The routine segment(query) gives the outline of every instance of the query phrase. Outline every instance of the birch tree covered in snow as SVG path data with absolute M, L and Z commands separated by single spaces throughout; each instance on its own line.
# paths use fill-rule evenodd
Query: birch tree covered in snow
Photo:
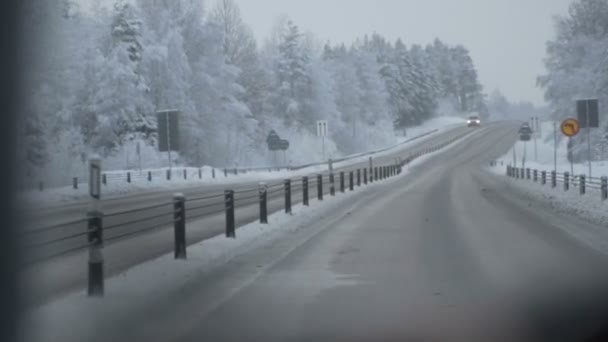
M 143 167 L 161 167 L 166 165 L 166 155 L 157 151 L 156 111 L 170 109 L 180 110 L 180 150 L 173 161 L 183 165 L 206 165 L 223 166 L 268 164 L 276 161 L 264 143 L 271 128 L 292 141 L 288 159 L 276 162 L 308 162 L 321 160 L 320 140 L 315 137 L 316 120 L 329 120 L 331 136 L 326 140 L 329 155 L 354 153 L 392 144 L 396 138 L 390 132 L 421 123 L 437 115 L 465 113 L 478 109 L 484 100 L 474 66 L 466 48 L 450 46 L 438 40 L 427 46 L 408 46 L 401 40 L 390 42 L 379 34 L 361 37 L 354 42 L 329 43 L 318 49 L 312 36 L 288 18 L 279 24 L 269 40 L 260 46 L 233 0 L 220 0 L 207 9 L 203 0 L 174 1 L 158 0 L 113 1 L 110 7 L 96 6 L 84 12 L 72 0 L 40 2 L 28 9 L 28 34 L 33 37 L 28 56 L 45 56 L 27 61 L 31 67 L 26 78 L 30 101 L 27 115 L 20 123 L 20 157 L 30 177 L 55 175 L 58 182 L 66 175 L 85 171 L 80 157 L 89 153 L 102 154 L 106 169 L 132 168 L 136 144 L 143 146 Z
M 538 83 L 545 91 L 545 99 L 549 102 L 553 117 L 558 120 L 568 117 L 576 116 L 576 99 L 598 98 L 600 102 L 600 120 L 601 128 L 592 130 L 592 142 L 594 146 L 594 154 L 591 158 L 599 158 L 602 144 L 606 143 L 605 136 L 608 131 L 608 124 L 605 113 L 608 105 L 608 0 L 579 0 L 570 5 L 568 15 L 555 18 L 556 39 L 546 44 L 547 55 L 545 62 L 547 73 L 538 77 Z M 578 161 L 586 157 L 586 135 L 579 135 L 575 140 L 574 154 Z

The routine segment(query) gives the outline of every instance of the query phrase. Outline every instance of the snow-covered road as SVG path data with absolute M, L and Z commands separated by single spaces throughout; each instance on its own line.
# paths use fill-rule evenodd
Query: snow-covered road
M 403 175 L 347 195 L 325 210 L 314 208 L 310 215 L 294 221 L 281 221 L 265 235 L 275 237 L 247 243 L 241 252 L 232 254 L 221 262 L 222 267 L 207 267 L 205 260 L 195 258 L 184 265 L 172 260 L 151 262 L 131 270 L 121 282 L 121 275 L 109 281 L 107 297 L 102 300 L 90 300 L 80 294 L 73 294 L 35 310 L 30 315 L 28 334 L 31 340 L 92 341 L 144 340 L 149 341 L 298 341 L 321 340 L 378 341 L 409 340 L 502 341 L 573 340 L 604 323 L 608 261 L 605 255 L 565 232 L 569 229 L 597 229 L 579 218 L 552 213 L 542 205 L 524 199 L 500 176 L 486 172 L 487 162 L 505 153 L 514 141 L 514 125 L 492 125 L 426 160 Z
M 104 230 L 106 269 L 107 275 L 114 275 L 140 263 L 153 259 L 171 251 L 173 247 L 172 213 L 171 192 L 164 191 L 155 193 L 141 194 L 104 201 Z M 77 220 L 72 224 L 36 234 L 24 234 L 23 241 L 34 247 L 26 250 L 25 260 L 39 259 L 44 261 L 26 267 L 22 273 L 29 293 L 28 303 L 35 304 L 46 301 L 60 293 L 83 288 L 86 283 L 86 271 L 87 249 L 83 248 L 57 258 L 49 259 L 45 257 L 86 245 L 86 222 L 82 219 L 86 213 L 88 203 L 81 203 L 77 205 L 41 214 L 30 219 L 46 226 L 56 221 Z M 248 181 L 225 185 L 210 185 L 195 187 L 186 190 L 187 234 L 187 244 L 193 244 L 223 233 L 225 225 L 223 205 L 224 191 L 227 187 L 235 191 L 235 205 L 236 225 L 241 226 L 259 219 L 259 206 L 257 196 L 257 182 Z M 374 158 L 374 166 L 393 164 L 397 157 L 405 158 L 434 146 L 440 145 L 476 131 L 461 127 L 441 133 L 420 143 L 384 152 Z M 268 209 L 271 213 L 283 209 L 284 195 L 281 177 L 271 181 L 279 185 L 269 190 Z M 365 168 L 369 166 L 366 158 L 360 161 L 335 166 L 336 182 L 338 187 L 338 173 L 344 171 L 348 177 L 349 170 Z M 294 178 L 292 201 L 298 204 L 302 199 L 301 177 Z M 315 173 L 309 185 L 310 198 L 316 196 Z M 327 174 L 325 170 L 323 190 L 327 197 L 329 190 Z M 205 200 L 193 200 L 197 197 L 213 197 Z M 77 237 L 63 240 L 64 235 Z M 151 207 L 141 212 L 137 209 Z M 49 245 L 48 241 L 59 241 Z

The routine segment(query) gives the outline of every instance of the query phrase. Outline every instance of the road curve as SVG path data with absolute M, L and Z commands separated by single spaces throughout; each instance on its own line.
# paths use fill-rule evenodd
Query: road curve
M 317 340 L 350 341 L 568 341 L 583 339 L 601 325 L 605 307 L 607 258 L 568 236 L 561 229 L 566 226 L 587 224 L 575 219 L 549 214 L 556 219 L 548 220 L 528 203 L 521 203 L 500 178 L 482 170 L 487 161 L 503 153 L 514 140 L 511 126 L 496 126 L 468 138 L 446 152 L 432 158 L 397 181 L 379 184 L 371 194 L 357 200 L 348 212 L 335 213 L 334 217 L 320 220 L 314 234 L 281 253 L 273 247 L 263 251 L 254 251 L 228 264 L 220 270 L 191 281 L 179 294 L 158 303 L 158 308 L 124 323 L 125 335 L 115 334 L 112 339 L 144 339 L 148 341 L 304 341 Z

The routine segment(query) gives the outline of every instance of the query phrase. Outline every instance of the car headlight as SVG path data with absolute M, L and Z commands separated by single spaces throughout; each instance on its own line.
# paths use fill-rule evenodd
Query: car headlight
M 477 120 L 476 123 L 479 124 L 480 124 L 480 120 Z
M 467 123 L 470 124 L 471 122 L 471 120 L 467 120 Z

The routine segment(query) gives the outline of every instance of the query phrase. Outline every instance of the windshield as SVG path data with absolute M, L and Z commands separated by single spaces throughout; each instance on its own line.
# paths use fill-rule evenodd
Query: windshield
M 19 255 L 2 258 L 15 263 L 21 302 L 20 333 L 25 341 L 469 341 L 554 341 L 598 337 L 608 325 L 608 39 L 608 0 L 443 0 L 21 0 L 18 28 L 20 48 L 5 54 L 19 59 L 19 79 L 4 82 L 22 94 L 4 94 L 19 101 L 19 110 L 3 108 L 17 123 L 4 123 L 16 137 L 4 157 L 12 176 L 2 180 L 14 187 L 16 225 L 14 237 L 6 237 Z

